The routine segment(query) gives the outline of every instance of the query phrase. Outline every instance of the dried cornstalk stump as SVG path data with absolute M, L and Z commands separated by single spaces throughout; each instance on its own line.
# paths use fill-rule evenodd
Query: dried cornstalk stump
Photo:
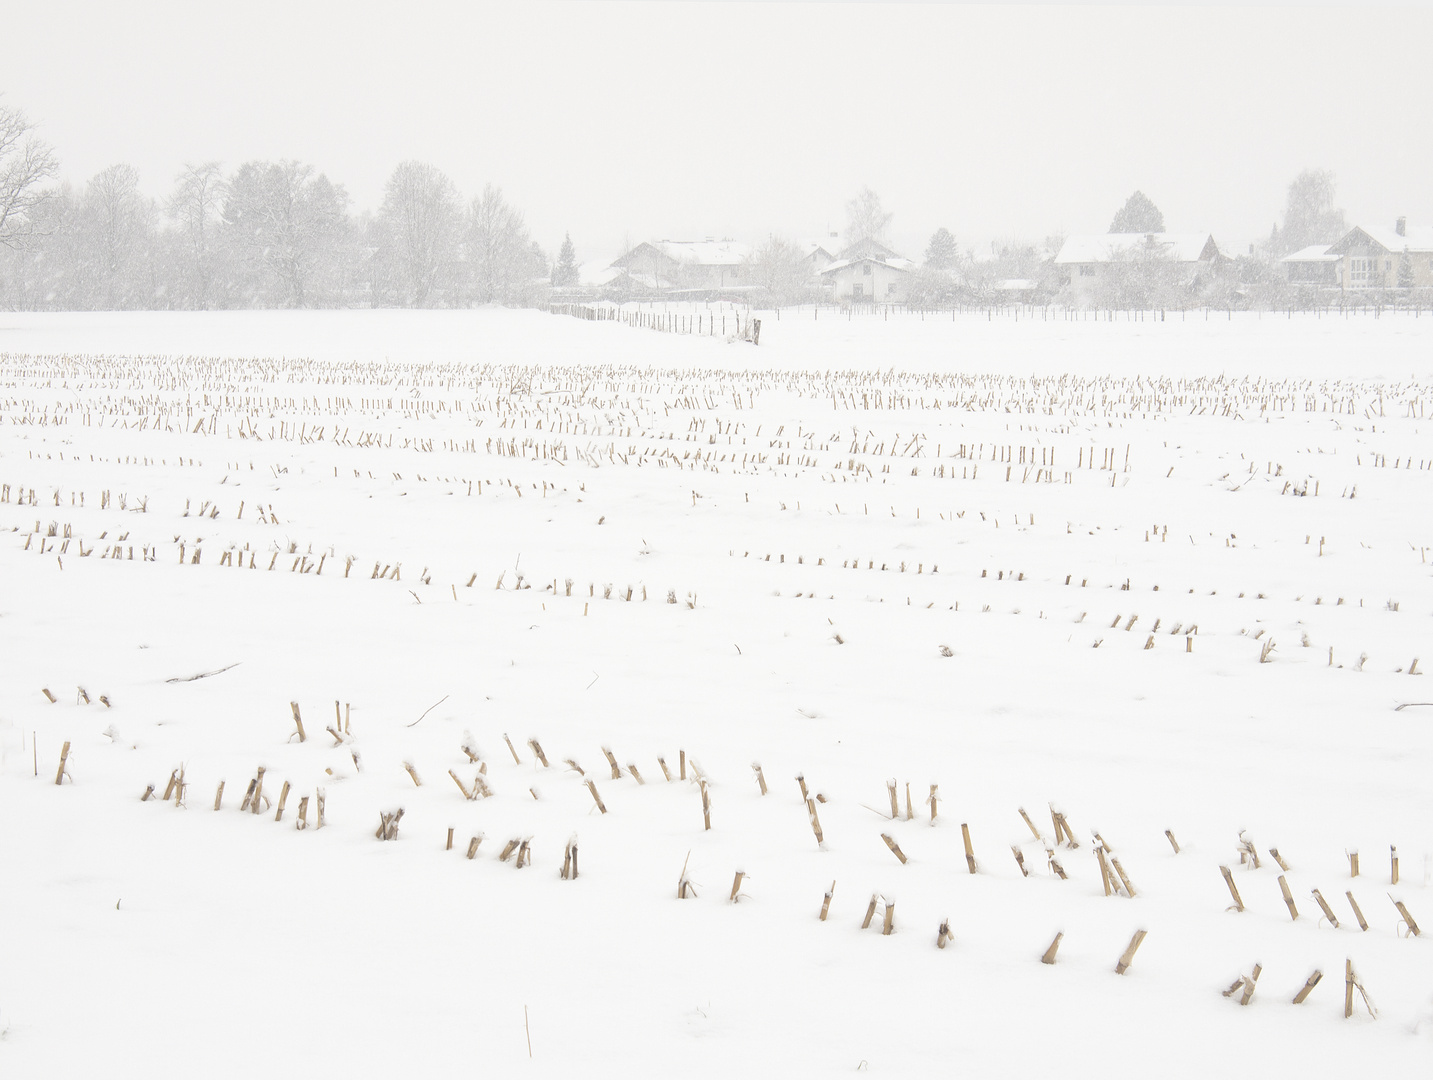
M 966 860 L 970 874 L 975 874 L 978 868 L 976 860 L 973 853 L 973 849 L 968 824 L 962 823 L 961 828 Z
M 399 824 L 405 811 L 402 807 L 394 812 L 386 812 L 380 811 L 380 824 L 378 829 L 375 833 L 375 837 L 383 841 L 396 840 Z
M 1245 910 L 1233 878 L 1232 873 L 1229 867 L 1220 865 L 1220 870 L 1228 887 L 1234 902 L 1232 906 L 1236 911 L 1241 912 Z
M 939 927 L 936 942 L 938 949 L 944 949 L 951 938 L 951 934 L 948 919 L 942 921 Z
M 644 786 L 645 782 L 637 768 L 636 763 L 630 763 L 627 767 L 629 772 L 637 782 L 639 786 Z
M 767 786 L 760 763 L 753 762 L 752 767 L 762 796 L 766 796 L 768 792 Z
M 1362 931 L 1368 931 L 1368 925 L 1351 891 L 1346 891 L 1346 897 L 1354 913 Z
M 899 809 L 897 791 L 897 782 L 894 778 L 887 781 L 887 786 L 891 809 L 891 819 L 894 820 L 898 818 L 899 814 Z
M 741 885 L 745 875 L 743 870 L 736 870 L 730 895 L 730 902 L 735 903 L 737 902 Z
M 276 814 L 274 819 L 276 822 L 281 821 L 284 811 L 288 794 L 290 790 L 290 782 L 286 780 L 283 784 L 277 806 Z
M 403 767 L 413 781 L 415 786 L 422 787 L 422 782 L 412 761 L 403 761 Z
M 1171 844 L 1176 855 L 1180 853 L 1180 848 L 1171 830 L 1165 830 L 1165 835 Z
M 1390 899 L 1400 914 L 1405 936 L 1421 937 L 1421 931 L 1417 923 L 1409 912 L 1403 901 L 1397 900 L 1390 895 Z
M 1037 828 L 1023 807 L 1017 809 L 1020 815 L 1035 838 L 1040 841 L 1044 839 L 1038 828 Z
M 1280 854 L 1277 848 L 1270 847 L 1269 853 L 1279 867 L 1286 872 L 1290 870 L 1290 867 Z
M 695 897 L 696 893 L 687 876 L 687 869 L 689 862 L 690 852 L 688 852 L 680 875 L 676 894 L 678 899 L 685 899 L 690 895 Z
M 621 770 L 610 748 L 603 746 L 601 749 L 609 764 L 611 771 L 611 779 L 616 780 L 621 780 Z
M 1131 882 L 1121 866 L 1118 857 L 1112 857 L 1110 862 L 1114 870 L 1124 887 L 1125 892 L 1128 897 L 1133 898 L 1136 894 Z
M 836 883 L 834 879 L 829 889 L 825 892 L 819 917 L 819 921 L 826 921 L 828 916 L 830 906 Z
M 263 780 L 266 768 L 261 766 L 257 770 L 257 774 L 252 799 L 249 804 L 249 809 L 252 814 L 256 815 L 261 812 L 263 796 L 262 794 L 263 784 Z
M 890 936 L 893 932 L 894 906 L 894 901 L 887 898 L 884 901 L 884 919 L 882 932 L 883 936 Z
M 67 774 L 67 761 L 69 754 L 71 744 L 69 740 L 66 740 L 63 745 L 55 780 L 55 786 L 61 785 L 63 777 Z
M 301 743 L 306 742 L 306 734 L 301 717 L 299 704 L 296 701 L 291 703 L 291 709 L 294 722 L 296 726 L 298 736 Z
M 1058 932 L 1041 958 L 1042 964 L 1053 965 L 1056 961 L 1056 954 L 1061 941 L 1063 937 L 1063 932 Z
M 307 829 L 307 814 L 309 797 L 306 795 L 301 797 L 296 824 L 296 829 L 300 831 Z
M 704 826 L 704 831 L 710 831 L 711 827 L 710 814 L 710 804 L 708 787 L 707 783 L 704 779 L 699 782 L 703 808 Z
M 806 803 L 810 823 L 819 847 L 824 841 L 823 834 L 816 808 L 815 801 L 807 797 Z
M 1125 974 L 1132 962 L 1134 956 L 1147 934 L 1146 930 L 1140 930 L 1135 932 L 1126 949 L 1118 961 L 1115 969 L 1116 973 L 1121 975 Z
M 528 740 L 528 745 L 533 752 L 535 757 L 541 764 L 544 768 L 550 767 L 540 744 L 536 738 L 532 738 Z
M 597 791 L 595 784 L 591 779 L 585 781 L 586 786 L 591 794 L 597 807 L 603 815 L 607 812 L 605 805 Z
M 903 853 L 898 845 L 889 834 L 883 833 L 880 836 L 887 846 L 903 865 L 907 862 L 907 858 Z
M 504 733 L 503 737 L 514 759 L 515 763 L 520 765 L 521 761 L 507 733 Z
M 509 840 L 500 853 L 499 858 L 499 862 L 505 862 L 517 852 L 523 842 L 521 837 Z
M 1316 985 L 1322 980 L 1322 971 L 1316 969 L 1309 977 L 1304 985 L 1298 992 L 1292 1000 L 1292 1004 L 1302 1004 L 1307 998 Z
M 663 756 L 658 756 L 657 760 L 666 781 L 668 782 L 672 782 L 672 776 Z
M 863 930 L 868 928 L 874 916 L 877 906 L 879 898 L 878 894 L 873 893 L 870 900 L 861 928 Z
M 221 780 L 218 785 L 214 802 L 214 810 L 217 811 L 221 808 L 223 794 L 225 785 L 225 781 Z
M 1312 895 L 1318 904 L 1333 928 L 1337 929 L 1339 925 L 1338 920 L 1319 890 L 1315 888 L 1312 891 Z
M 1291 919 L 1297 920 L 1299 916 L 1291 892 L 1284 875 L 1279 875 L 1278 881 L 1284 900 L 1290 912 Z
M 475 858 L 483 838 L 482 833 L 471 837 L 466 853 L 466 858 L 471 861 Z

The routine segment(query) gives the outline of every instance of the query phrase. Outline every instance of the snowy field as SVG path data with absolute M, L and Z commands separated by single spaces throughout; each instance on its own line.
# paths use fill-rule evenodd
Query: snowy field
M 525 311 L 0 316 L 0 926 L 0 1076 L 559 1076 L 1092 1075 L 1424 1075 L 1433 1051 L 1433 705 L 1433 511 L 1433 319 L 1191 316 L 1162 322 L 764 316 L 760 346 Z M 1344 1020 L 1347 961 L 1378 1012 L 1357 992 Z M 1148 932 L 1122 976 L 1114 970 L 1136 931 Z M 258 814 L 240 811 L 262 768 Z M 394 842 L 374 835 L 401 808 Z

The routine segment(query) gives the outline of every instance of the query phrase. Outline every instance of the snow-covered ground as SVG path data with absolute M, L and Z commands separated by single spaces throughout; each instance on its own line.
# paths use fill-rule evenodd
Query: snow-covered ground
M 425 1076 L 475 1068 L 492 1075 L 935 1075 L 1134 1074 L 1421 1075 L 1433 1053 L 1433 705 L 1422 671 L 1433 666 L 1433 320 L 1170 316 L 1165 321 L 764 315 L 760 346 L 522 311 L 0 316 L 0 1027 L 3 1076 Z M 1093 832 L 1099 832 L 1135 892 L 1105 895 Z M 1343 1018 L 1348 959 L 1380 1013 Z M 1263 964 L 1249 1007 L 1219 992 Z M 1055 845 L 1051 805 L 1064 812 L 1079 846 Z M 403 808 L 395 843 L 376 840 L 381 814 Z M 1137 930 L 1148 934 L 1123 977 L 1113 968 Z M 530 867 L 498 857 L 513 839 L 529 841 Z M 262 812 L 239 812 L 261 766 Z M 577 842 L 579 877 L 560 877 L 568 839 Z M 1315 969 L 1324 978 L 1300 1006 L 1291 1000 Z M 1426 933 L 1405 937 L 1396 899 Z M 1240 865 L 1241 829 L 1261 863 Z M 177 768 L 184 798 L 160 801 Z

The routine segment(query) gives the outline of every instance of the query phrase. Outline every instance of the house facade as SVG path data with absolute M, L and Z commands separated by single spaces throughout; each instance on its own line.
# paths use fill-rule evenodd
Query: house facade
M 1433 287 L 1433 227 L 1409 227 L 1404 218 L 1399 218 L 1392 230 L 1357 226 L 1328 249 L 1340 258 L 1338 284 L 1346 290 L 1356 290 Z
M 749 265 L 751 251 L 748 245 L 726 240 L 707 239 L 699 241 L 665 240 L 642 242 L 610 265 L 623 271 L 636 283 L 654 292 L 684 292 L 705 293 L 737 290 L 752 287 L 752 276 Z
M 916 265 L 872 239 L 855 244 L 841 252 L 838 258 L 819 271 L 821 279 L 831 291 L 832 298 L 839 303 L 904 303 L 908 300 L 910 277 Z
M 1312 245 L 1283 257 L 1280 261 L 1285 270 L 1288 282 L 1293 286 L 1340 287 L 1343 273 L 1343 256 L 1332 251 L 1332 245 Z
M 1067 238 L 1054 260 L 1055 265 L 1069 274 L 1068 291 L 1073 302 L 1087 304 L 1109 299 L 1125 286 L 1154 282 L 1176 288 L 1194 288 L 1222 256 L 1211 234 L 1136 233 L 1075 234 Z

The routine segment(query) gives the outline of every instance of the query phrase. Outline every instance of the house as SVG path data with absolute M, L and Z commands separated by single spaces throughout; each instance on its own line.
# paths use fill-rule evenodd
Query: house
M 625 271 L 633 281 L 654 292 L 725 292 L 751 288 L 750 246 L 732 241 L 707 238 L 701 241 L 663 240 L 641 243 L 610 265 Z
M 1408 227 L 1406 219 L 1400 217 L 1392 230 L 1357 226 L 1329 248 L 1330 252 L 1341 257 L 1341 272 L 1337 283 L 1349 290 L 1395 288 L 1433 288 L 1433 227 Z
M 1180 234 L 1166 233 L 1075 234 L 1067 238 L 1053 262 L 1070 275 L 1068 286 L 1072 299 L 1078 302 L 1090 302 L 1110 296 L 1112 291 L 1145 278 L 1194 288 L 1216 262 L 1224 258 L 1212 236 L 1207 233 Z
M 1279 260 L 1281 265 L 1285 267 L 1288 283 L 1298 285 L 1338 287 L 1341 282 L 1343 256 L 1332 251 L 1332 245 L 1311 245 L 1290 254 Z
M 834 299 L 839 303 L 905 302 L 909 295 L 909 281 L 916 264 L 902 257 L 874 240 L 863 240 L 843 250 L 837 259 L 820 270 L 821 281 L 828 283 Z
M 837 253 L 840 249 L 835 233 L 826 238 L 805 241 L 797 243 L 802 264 L 810 278 L 817 279 L 821 271 L 837 260 Z

